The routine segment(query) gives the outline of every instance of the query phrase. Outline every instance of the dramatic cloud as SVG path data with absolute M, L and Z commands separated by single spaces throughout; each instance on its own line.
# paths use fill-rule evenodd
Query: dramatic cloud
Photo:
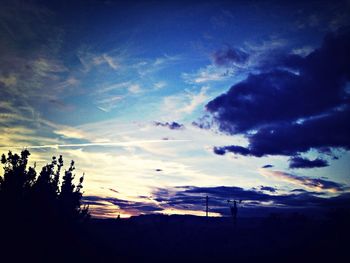
M 317 191 L 341 192 L 345 190 L 345 186 L 342 184 L 335 182 L 318 178 L 313 178 L 305 176 L 298 176 L 294 174 L 282 172 L 280 171 L 273 171 L 262 169 L 260 170 L 261 174 L 267 177 L 287 182 L 307 188 L 308 190 Z
M 307 120 L 302 123 L 269 124 L 269 126 L 261 128 L 255 133 L 246 135 L 249 141 L 248 147 L 236 146 L 235 145 L 222 147 L 216 147 L 215 153 L 230 152 L 247 156 L 249 155 L 259 157 L 266 155 L 286 155 L 288 156 L 297 154 L 301 152 L 306 152 L 313 148 L 323 152 L 329 152 L 329 148 L 339 148 L 350 149 L 350 137 L 346 134 L 350 134 L 350 124 L 349 119 L 350 113 L 350 109 L 347 105 L 347 110 L 337 110 L 324 116 Z
M 206 107 L 221 131 L 231 134 L 244 134 L 249 141 L 248 147 L 236 146 L 215 147 L 214 152 L 220 155 L 230 152 L 243 155 L 250 155 L 260 157 L 266 155 L 295 155 L 301 152 L 305 152 L 313 148 L 322 151 L 332 148 L 339 148 L 350 149 L 350 96 L 348 87 L 350 79 L 350 62 L 346 56 L 350 47 L 350 30 L 346 28 L 336 33 L 328 34 L 325 38 L 322 46 L 305 57 L 296 54 L 280 57 L 275 61 L 271 61 L 270 65 L 260 69 L 261 73 L 249 75 L 246 79 L 233 86 L 227 93 L 221 95 L 208 103 Z
M 245 190 L 242 188 L 233 186 L 231 187 L 226 186 L 208 187 L 185 186 L 183 187 L 177 187 L 174 189 L 166 189 L 162 188 L 156 189 L 153 194 L 153 199 L 161 204 L 162 208 L 163 207 L 181 210 L 204 211 L 205 203 L 205 197 L 208 196 L 210 205 L 210 211 L 224 215 L 228 215 L 229 211 L 229 206 L 227 202 L 229 200 L 243 200 L 247 206 L 252 205 L 252 202 L 259 204 L 270 201 L 269 195 L 264 193 L 252 190 Z
M 154 124 L 155 126 L 168 127 L 168 128 L 173 130 L 182 129 L 184 128 L 184 125 L 182 124 L 180 124 L 176 122 L 164 122 L 166 123 L 160 122 L 154 122 Z
M 161 204 L 159 205 L 166 208 L 171 207 L 175 209 L 189 209 L 193 210 L 204 211 L 205 205 L 205 197 L 209 196 L 210 211 L 218 213 L 222 215 L 229 215 L 229 206 L 226 200 L 242 200 L 241 208 L 245 208 L 242 213 L 247 213 L 247 209 L 252 211 L 249 213 L 266 213 L 268 208 L 278 209 L 288 207 L 291 209 L 307 208 L 314 209 L 337 207 L 349 207 L 349 204 L 345 201 L 350 199 L 349 194 L 342 194 L 336 197 L 328 198 L 319 197 L 318 193 L 309 192 L 304 190 L 300 191 L 295 191 L 290 194 L 276 195 L 276 188 L 261 186 L 260 190 L 269 192 L 274 194 L 269 194 L 254 190 L 246 190 L 242 188 L 233 186 L 203 187 L 187 186 L 171 189 L 166 189 L 162 188 L 156 189 L 153 194 L 153 199 Z
M 293 157 L 290 159 L 289 168 L 295 169 L 293 168 L 307 168 L 324 167 L 329 166 L 328 162 L 326 160 L 318 158 L 311 160 L 305 158 L 299 157 Z
M 231 66 L 237 64 L 241 64 L 245 62 L 246 62 L 249 57 L 249 55 L 245 52 L 239 49 L 231 48 L 227 48 L 215 52 L 212 56 L 213 60 L 214 63 L 219 66 Z

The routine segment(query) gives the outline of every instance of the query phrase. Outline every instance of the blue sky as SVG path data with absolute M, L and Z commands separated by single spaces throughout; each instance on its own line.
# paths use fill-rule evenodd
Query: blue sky
M 151 212 L 203 214 L 204 196 L 209 195 L 213 201 L 212 215 L 223 215 L 229 211 L 224 203 L 228 199 L 246 199 L 241 205 L 246 208 L 311 208 L 316 208 L 328 202 L 348 197 L 349 181 L 350 144 L 347 138 L 349 114 L 349 64 L 342 59 L 346 54 L 340 53 L 349 46 L 349 2 L 298 1 L 280 3 L 276 1 L 228 1 L 176 2 L 154 1 L 126 3 L 114 1 L 3 1 L 0 15 L 0 149 L 18 151 L 26 147 L 32 152 L 31 161 L 43 164 L 49 162 L 52 155 L 62 154 L 66 160 L 75 159 L 78 174 L 85 173 L 85 195 L 95 216 L 126 216 Z M 283 198 L 300 202 L 281 202 Z M 176 204 L 170 201 L 181 196 Z

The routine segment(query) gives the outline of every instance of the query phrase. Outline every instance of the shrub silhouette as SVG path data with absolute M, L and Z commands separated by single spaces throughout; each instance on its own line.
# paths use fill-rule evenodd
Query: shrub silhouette
M 0 231 L 2 246 L 12 249 L 21 244 L 23 245 L 17 250 L 24 251 L 35 256 L 40 259 L 51 260 L 50 255 L 56 253 L 53 248 L 63 242 L 70 245 L 75 245 L 80 227 L 90 216 L 88 211 L 88 207 L 82 205 L 82 201 L 83 175 L 79 180 L 78 184 L 74 186 L 74 162 L 72 161 L 68 169 L 64 171 L 64 175 L 61 177 L 63 162 L 62 155 L 59 158 L 53 157 L 51 163 L 44 166 L 38 176 L 35 167 L 28 167 L 28 159 L 30 155 L 29 150 L 23 150 L 20 155 L 14 154 L 10 151 L 6 156 L 3 154 L 0 159 L 4 169 L 4 174 L 0 178 Z M 37 249 L 41 246 L 41 250 Z
M 44 166 L 38 177 L 34 167 L 27 167 L 28 162 L 28 158 L 30 154 L 28 150 L 23 150 L 20 156 L 9 151 L 7 158 L 3 153 L 1 161 L 4 167 L 4 174 L 2 178 L 0 175 L 0 207 L 3 213 L 10 217 L 18 216 L 18 212 L 23 215 L 23 211 L 30 209 L 30 214 L 34 215 L 39 212 L 41 217 L 44 212 L 47 216 L 52 216 L 59 217 L 60 220 L 71 221 L 80 221 L 89 218 L 88 207 L 81 204 L 82 194 L 81 190 L 83 187 L 83 176 L 81 177 L 77 186 L 73 184 L 74 177 L 73 172 L 75 168 L 73 160 L 70 164 L 69 169 L 64 172 L 63 180 L 60 185 L 60 175 L 63 165 L 63 159 L 61 155 L 58 159 L 54 156 L 51 163 Z

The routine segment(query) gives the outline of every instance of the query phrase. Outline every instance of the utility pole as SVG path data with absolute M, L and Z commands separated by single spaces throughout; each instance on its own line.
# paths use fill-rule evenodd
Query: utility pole
M 231 213 L 235 226 L 236 225 L 237 215 L 238 209 L 237 205 L 238 201 L 236 200 L 227 200 L 228 205 L 229 204 Z M 242 203 L 242 200 L 239 200 L 239 203 Z M 233 203 L 233 205 L 230 204 L 231 203 Z
M 209 209 L 208 204 L 209 198 L 210 197 L 206 196 L 206 217 L 208 217 Z

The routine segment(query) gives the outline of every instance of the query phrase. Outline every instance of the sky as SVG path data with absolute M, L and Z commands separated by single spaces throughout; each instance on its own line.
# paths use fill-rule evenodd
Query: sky
M 209 211 L 211 216 L 224 216 L 229 214 L 228 200 L 242 200 L 239 205 L 242 215 L 256 215 L 276 211 L 316 211 L 347 206 L 350 200 L 350 53 L 350 1 L 344 1 L 142 1 L 30 1 L 1 1 L 0 18 L 0 153 L 18 152 L 26 148 L 31 152 L 30 163 L 39 167 L 51 162 L 51 157 L 62 155 L 66 164 L 75 160 L 77 178 L 84 174 L 84 202 L 88 205 L 93 216 L 107 218 L 153 213 L 205 215 L 205 197 L 209 196 Z

